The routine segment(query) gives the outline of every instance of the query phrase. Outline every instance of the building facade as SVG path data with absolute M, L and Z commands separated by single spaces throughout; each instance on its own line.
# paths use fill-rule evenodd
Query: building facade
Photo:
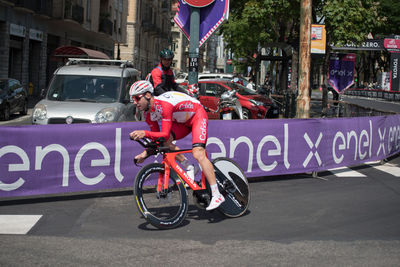
M 127 23 L 127 29 L 126 27 L 127 36 L 126 43 L 120 45 L 121 53 L 121 59 L 133 60 L 135 66 L 142 74 L 143 79 L 159 62 L 159 53 L 164 48 L 171 48 L 172 41 L 171 30 L 171 0 L 165 0 L 161 1 L 157 0 L 129 0 Z
M 36 1 L 28 0 L 0 0 L 0 59 L 2 63 L 0 67 L 0 77 L 10 77 L 18 79 L 29 91 L 30 95 L 39 95 L 41 90 L 47 86 L 55 69 L 63 63 L 52 56 L 54 50 L 61 46 L 76 46 L 100 51 L 106 54 L 111 58 L 118 54 L 118 44 L 126 41 L 126 21 L 128 0 L 40 0 Z

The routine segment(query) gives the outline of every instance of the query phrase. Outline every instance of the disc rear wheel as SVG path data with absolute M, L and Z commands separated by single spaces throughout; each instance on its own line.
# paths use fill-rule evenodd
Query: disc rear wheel
M 225 202 L 219 206 L 218 210 L 228 217 L 238 217 L 244 214 L 247 210 L 249 205 L 250 199 L 250 194 L 248 182 L 246 177 L 244 173 L 241 169 L 235 162 L 228 158 L 218 158 L 213 161 L 214 167 L 219 190 L 223 194 L 225 198 Z

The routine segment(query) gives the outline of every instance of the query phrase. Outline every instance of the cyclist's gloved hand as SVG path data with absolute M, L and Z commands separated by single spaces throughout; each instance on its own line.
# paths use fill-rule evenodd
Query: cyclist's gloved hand
M 190 96 L 197 98 L 198 96 L 199 89 L 198 84 L 190 84 L 192 85 L 188 85 L 188 91 Z

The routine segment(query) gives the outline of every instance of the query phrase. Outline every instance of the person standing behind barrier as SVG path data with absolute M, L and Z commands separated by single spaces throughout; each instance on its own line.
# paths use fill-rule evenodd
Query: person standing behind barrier
M 179 87 L 175 81 L 174 74 L 171 68 L 170 69 L 174 55 L 172 51 L 168 49 L 163 49 L 160 53 L 160 62 L 157 67 L 152 70 L 150 75 L 149 80 L 152 84 L 154 88 L 154 96 L 158 96 L 165 92 L 170 91 L 179 91 L 187 94 L 187 91 L 184 89 Z

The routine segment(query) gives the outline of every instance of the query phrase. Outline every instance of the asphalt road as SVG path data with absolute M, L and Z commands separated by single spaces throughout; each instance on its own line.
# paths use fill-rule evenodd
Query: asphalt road
M 191 205 L 187 219 L 181 227 L 171 230 L 156 230 L 139 216 L 131 194 L 126 194 L 89 198 L 54 199 L 47 202 L 8 203 L 0 206 L 0 214 L 26 214 L 42 216 L 26 235 L 0 235 L 0 266 L 108 266 L 112 265 L 135 266 L 202 266 L 206 265 L 239 266 L 400 266 L 400 174 L 398 170 L 400 158 L 396 156 L 381 169 L 379 164 L 361 166 L 350 170 L 344 169 L 340 175 L 329 172 L 320 173 L 320 178 L 313 178 L 307 175 L 296 175 L 285 177 L 269 177 L 251 180 L 251 201 L 249 212 L 240 218 L 228 219 L 217 212 L 206 212 Z

